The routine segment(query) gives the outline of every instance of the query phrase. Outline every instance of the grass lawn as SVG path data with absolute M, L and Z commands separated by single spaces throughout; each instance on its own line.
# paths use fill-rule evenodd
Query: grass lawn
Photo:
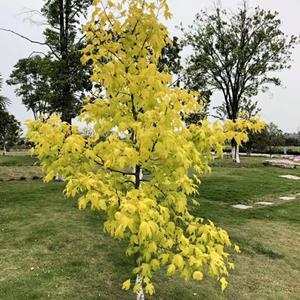
M 20 155 L 13 155 L 9 154 L 5 155 L 0 154 L 0 166 L 30 166 L 37 165 L 38 162 L 36 158 L 32 157 L 29 155 L 25 153 L 22 154 L 24 155 L 18 154 Z
M 127 278 L 131 269 L 132 259 L 123 255 L 125 243 L 113 240 L 104 234 L 102 228 L 103 219 L 100 215 L 90 211 L 79 211 L 75 200 L 63 198 L 63 183 L 44 184 L 40 181 L 12 181 L 0 183 L 0 300 L 27 299 L 99 299 L 104 300 L 135 299 L 134 295 L 121 291 L 121 284 Z M 219 285 L 209 278 L 200 283 L 192 282 L 186 283 L 177 278 L 159 274 L 156 278 L 157 294 L 146 299 L 169 300 L 188 300 L 251 299 L 255 300 L 278 299 L 300 299 L 300 197 L 293 201 L 280 201 L 279 196 L 300 194 L 300 182 L 277 177 L 286 174 L 300 175 L 300 169 L 287 170 L 262 166 L 260 158 L 242 158 L 242 164 L 238 167 L 231 164 L 229 160 L 216 160 L 213 173 L 204 177 L 200 189 L 201 206 L 191 208 L 194 214 L 208 218 L 229 231 L 233 241 L 241 246 L 242 254 L 233 256 L 237 267 L 229 277 L 230 284 L 224 293 L 220 292 Z M 274 207 L 255 207 L 251 210 L 241 211 L 230 207 L 234 203 L 253 203 L 259 200 L 275 201 Z

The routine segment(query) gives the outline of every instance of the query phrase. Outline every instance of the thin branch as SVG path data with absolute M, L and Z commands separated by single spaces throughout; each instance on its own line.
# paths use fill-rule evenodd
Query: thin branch
M 113 28 L 114 24 L 113 24 L 108 16 L 107 11 L 106 13 L 106 8 L 103 3 L 104 2 L 100 1 L 100 6 L 101 4 L 104 13 L 106 17 L 112 28 Z
M 44 42 L 41 42 L 33 40 L 25 36 L 14 31 L 13 30 L 0 27 L 0 30 L 3 31 L 13 33 L 13 34 L 18 36 L 32 43 L 41 45 L 46 46 L 48 46 L 48 44 Z
M 82 41 L 83 41 L 86 36 L 86 34 L 85 34 L 83 35 L 82 35 L 76 43 L 76 46 L 79 46 Z
M 27 57 L 29 58 L 34 55 L 37 54 L 43 54 L 41 55 L 47 56 L 47 54 L 43 52 L 39 51 L 32 51 L 30 55 Z
M 0 27 L 0 31 L 3 31 L 11 33 L 28 41 L 34 44 L 42 45 L 43 46 L 47 46 L 51 51 L 54 56 L 58 59 L 60 59 L 60 58 L 55 52 L 51 46 L 47 43 L 45 42 L 41 42 L 34 40 L 31 39 L 25 36 L 10 29 L 8 29 Z
M 123 170 L 117 170 L 112 168 L 106 167 L 104 165 L 104 160 L 100 157 L 98 156 L 96 157 L 100 159 L 102 163 L 100 163 L 97 161 L 95 161 L 96 163 L 104 169 L 108 171 L 118 173 L 124 175 L 130 175 L 134 176 L 136 174 L 132 172 L 121 171 Z
M 135 174 L 136 173 L 121 171 L 122 170 L 118 170 L 111 168 L 107 168 L 103 166 L 103 168 L 104 168 L 109 171 L 122 174 L 123 175 L 130 175 L 134 176 Z
M 26 8 L 18 15 L 26 14 L 30 14 L 31 16 L 36 15 L 37 15 L 44 18 L 44 15 L 38 10 L 27 8 Z
M 176 84 L 183 78 L 184 78 L 185 75 L 182 75 L 179 77 L 174 81 L 172 83 L 168 85 L 168 88 L 170 88 L 174 86 Z
M 153 185 L 160 193 L 161 191 L 161 193 L 164 197 L 168 197 L 167 196 L 165 193 L 165 192 L 162 191 L 157 185 Z
M 123 64 L 124 64 L 124 63 L 121 58 L 117 56 L 118 55 L 109 49 L 108 48 L 104 48 L 115 57 L 117 58 L 117 60 Z

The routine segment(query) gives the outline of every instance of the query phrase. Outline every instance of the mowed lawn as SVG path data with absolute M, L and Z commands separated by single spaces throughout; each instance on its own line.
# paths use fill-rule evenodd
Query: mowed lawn
M 124 255 L 126 243 L 114 240 L 103 233 L 102 225 L 104 220 L 102 216 L 89 210 L 79 211 L 75 200 L 65 198 L 62 193 L 64 183 L 55 183 L 45 184 L 39 180 L 32 181 L 31 174 L 21 181 L 0 181 L 0 300 L 63 299 L 97 299 L 110 300 L 135 299 L 135 295 L 121 290 L 121 283 L 128 278 L 133 260 Z M 242 158 L 242 164 L 238 167 L 231 164 L 229 160 L 215 160 L 212 174 L 205 176 L 199 188 L 201 207 L 191 207 L 191 211 L 195 214 L 212 220 L 218 225 L 228 230 L 233 241 L 240 246 L 242 253 L 232 255 L 237 267 L 228 278 L 230 283 L 224 294 L 220 290 L 219 285 L 208 277 L 202 282 L 183 282 L 179 278 L 166 276 L 163 272 L 155 278 L 157 294 L 146 299 L 171 300 L 207 299 L 211 300 L 226 299 L 262 299 L 300 299 L 300 195 L 300 182 L 282 178 L 278 176 L 289 174 L 300 176 L 300 169 L 291 170 L 263 167 L 261 158 Z M 235 209 L 230 206 L 237 203 L 254 204 L 254 209 L 243 211 Z M 273 201 L 275 205 L 266 207 L 255 205 L 256 201 Z M 282 201 L 279 196 L 296 196 L 294 201 Z M 31 163 L 20 163 L 22 168 L 32 167 Z M 0 169 L 8 166 L 0 160 Z M 15 167 L 12 162 L 8 167 Z

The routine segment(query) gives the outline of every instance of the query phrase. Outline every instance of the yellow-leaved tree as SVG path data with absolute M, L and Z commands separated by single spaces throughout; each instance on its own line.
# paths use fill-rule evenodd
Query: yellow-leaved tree
M 123 283 L 123 289 L 133 289 L 139 299 L 144 299 L 144 292 L 154 294 L 153 275 L 163 267 L 169 276 L 177 274 L 185 280 L 201 281 L 206 274 L 213 276 L 220 282 L 222 290 L 227 286 L 228 269 L 235 267 L 229 260 L 229 248 L 239 251 L 237 246 L 232 245 L 226 231 L 189 213 L 188 204 L 197 193 L 197 186 L 203 173 L 208 172 L 212 148 L 221 156 L 224 143 L 234 137 L 239 140 L 246 140 L 245 131 L 240 128 L 236 134 L 232 125 L 222 126 L 216 123 L 212 124 L 204 120 L 197 126 L 193 124 L 187 126 L 183 121 L 188 114 L 202 110 L 198 95 L 179 88 L 170 88 L 172 78 L 167 71 L 159 72 L 157 66 L 162 49 L 170 42 L 167 29 L 158 19 L 162 17 L 171 18 L 166 0 L 144 0 L 102 1 L 94 0 L 94 11 L 90 20 L 84 27 L 87 45 L 83 51 L 82 62 L 92 64 L 91 80 L 104 88 L 100 90 L 95 89 L 87 101 L 79 118 L 93 129 L 87 137 L 74 126 L 62 122 L 58 116 L 51 116 L 47 122 L 43 120 L 28 122 L 28 139 L 36 144 L 33 151 L 38 157 L 45 173 L 45 181 L 51 181 L 57 174 L 66 180 L 65 194 L 69 196 L 80 195 L 79 203 L 80 209 L 88 206 L 105 214 L 106 218 L 104 226 L 106 232 L 116 239 L 125 239 L 128 243 L 126 254 L 135 257 L 136 263 L 128 280 Z

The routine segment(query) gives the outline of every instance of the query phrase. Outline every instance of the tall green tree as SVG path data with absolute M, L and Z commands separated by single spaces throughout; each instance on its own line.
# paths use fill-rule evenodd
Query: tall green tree
M 281 23 L 277 12 L 266 11 L 258 7 L 252 10 L 248 9 L 246 4 L 234 12 L 217 8 L 210 12 L 202 11 L 196 17 L 194 22 L 185 33 L 184 44 L 193 47 L 193 53 L 188 59 L 186 72 L 191 84 L 200 89 L 212 91 L 218 90 L 222 92 L 227 117 L 235 122 L 239 117 L 244 102 L 251 100 L 260 92 L 265 92 L 271 84 L 280 85 L 281 81 L 274 73 L 290 67 L 292 49 L 298 40 L 295 36 L 287 37 L 281 29 Z M 239 163 L 238 148 L 237 144 L 233 139 L 233 159 Z
M 42 14 L 45 18 L 48 25 L 44 32 L 44 42 L 40 42 L 34 41 L 26 37 L 11 30 L 1 29 L 13 33 L 33 43 L 40 44 L 48 46 L 49 50 L 46 54 L 46 57 L 37 56 L 34 58 L 23 59 L 16 64 L 15 69 L 11 77 L 10 84 L 18 84 L 17 93 L 22 94 L 23 101 L 27 107 L 36 111 L 37 107 L 43 112 L 46 107 L 48 115 L 55 112 L 60 114 L 63 121 L 70 123 L 73 117 L 77 116 L 82 106 L 82 101 L 85 91 L 91 89 L 91 85 L 89 79 L 89 66 L 83 66 L 80 61 L 81 51 L 83 47 L 80 20 L 86 16 L 88 8 L 91 4 L 91 0 L 48 0 L 41 9 Z M 30 100 L 28 98 L 29 92 L 27 83 L 31 81 L 34 76 L 36 84 L 32 86 L 30 93 L 36 96 Z M 50 93 L 44 93 L 50 89 Z
M 71 123 L 71 119 L 77 115 L 81 107 L 83 96 L 82 94 L 85 90 L 90 88 L 89 75 L 88 68 L 83 66 L 80 61 L 81 54 L 80 51 L 84 45 L 78 35 L 80 32 L 80 18 L 86 16 L 87 10 L 91 4 L 91 0 L 47 0 L 42 9 L 42 13 L 46 18 L 49 25 L 44 32 L 46 43 L 50 46 L 51 50 L 50 55 L 54 58 L 53 62 L 51 78 L 51 87 L 56 96 L 52 100 L 51 106 L 53 110 L 61 113 L 62 120 Z

